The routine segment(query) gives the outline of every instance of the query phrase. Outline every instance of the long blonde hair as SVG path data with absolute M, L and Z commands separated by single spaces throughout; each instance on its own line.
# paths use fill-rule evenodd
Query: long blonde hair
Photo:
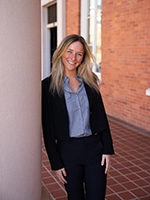
M 50 89 L 53 93 L 57 92 L 60 97 L 63 93 L 64 89 L 63 90 L 64 72 L 64 67 L 61 59 L 63 54 L 64 54 L 70 44 L 71 44 L 78 41 L 83 45 L 84 51 L 84 55 L 83 60 L 80 65 L 77 69 L 77 74 L 82 78 L 85 83 L 89 85 L 92 89 L 95 89 L 98 93 L 99 89 L 99 80 L 97 76 L 92 71 L 92 63 L 95 63 L 95 58 L 85 40 L 82 36 L 76 34 L 72 34 L 64 38 L 58 47 L 55 51 L 53 55 L 52 62 L 51 81 L 50 85 Z

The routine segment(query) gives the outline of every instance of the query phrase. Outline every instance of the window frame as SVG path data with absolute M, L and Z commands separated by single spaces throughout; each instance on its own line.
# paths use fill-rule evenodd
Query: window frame
M 89 27 L 88 22 L 88 17 L 89 19 L 88 13 L 90 4 L 90 0 L 84 1 L 85 0 L 81 0 L 81 25 L 80 30 L 81 30 L 80 34 L 84 37 L 87 42 L 88 42 L 88 25 Z M 93 41 L 92 45 L 88 43 L 89 46 L 92 47 L 92 52 L 95 57 L 96 57 L 97 49 L 96 40 L 97 42 L 97 14 L 96 16 L 97 10 L 97 0 L 94 0 L 94 10 L 93 15 L 94 13 L 93 17 L 94 21 L 93 27 L 94 27 L 93 29 L 95 30 L 93 36 Z M 97 72 L 97 66 L 95 65 L 93 65 L 93 72 L 97 74 L 100 79 L 101 77 L 101 73 L 99 72 Z
M 50 38 L 49 29 L 53 27 L 57 27 L 57 45 L 59 44 L 66 35 L 66 0 L 58 0 L 60 1 L 52 0 L 41 0 L 41 58 L 42 56 L 41 63 L 41 79 L 43 79 L 46 77 L 50 74 L 50 67 L 51 63 L 50 56 Z M 48 24 L 48 12 L 47 8 L 51 5 L 52 5 L 56 3 L 57 5 L 57 22 Z

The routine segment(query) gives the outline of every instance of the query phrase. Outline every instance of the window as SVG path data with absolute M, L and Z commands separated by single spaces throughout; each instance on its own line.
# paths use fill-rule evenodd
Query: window
M 50 74 L 50 70 L 51 60 L 52 56 L 57 44 L 59 44 L 66 34 L 66 23 L 65 25 L 66 19 L 66 9 L 65 11 L 66 5 L 66 0 L 58 0 L 60 1 L 52 0 L 41 0 L 41 26 L 42 24 L 41 30 L 42 38 L 41 36 L 42 42 L 41 40 L 42 46 L 41 44 L 42 48 L 42 64 L 41 62 L 42 68 L 42 76 L 41 78 L 43 79 L 49 75 Z M 56 25 L 59 24 L 59 26 Z
M 100 71 L 101 57 L 101 20 L 102 0 L 87 0 L 85 4 L 85 2 L 86 1 L 82 0 L 81 5 L 81 35 L 85 38 L 89 45 L 92 51 L 96 58 L 96 64 L 97 65 L 93 66 L 93 71 L 97 73 L 101 72 Z
M 57 4 L 54 4 L 48 7 L 48 24 L 52 23 L 57 22 Z

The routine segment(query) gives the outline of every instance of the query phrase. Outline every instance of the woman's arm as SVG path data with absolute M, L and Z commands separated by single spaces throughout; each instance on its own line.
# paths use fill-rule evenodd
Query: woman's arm
M 47 78 L 42 81 L 42 122 L 43 134 L 45 146 L 50 162 L 52 170 L 57 170 L 63 168 L 63 165 L 60 156 L 57 144 L 57 142 L 55 139 L 55 135 L 53 130 L 52 115 L 51 110 L 51 106 L 49 96 L 49 82 L 50 82 L 48 78 Z

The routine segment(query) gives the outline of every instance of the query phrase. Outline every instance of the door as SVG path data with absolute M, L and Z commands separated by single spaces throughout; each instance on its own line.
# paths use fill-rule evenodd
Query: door
M 52 58 L 53 54 L 56 49 L 57 45 L 57 27 L 52 27 L 54 28 L 50 28 L 50 56 L 51 54 L 50 59 L 51 59 L 50 66 L 52 69 Z

